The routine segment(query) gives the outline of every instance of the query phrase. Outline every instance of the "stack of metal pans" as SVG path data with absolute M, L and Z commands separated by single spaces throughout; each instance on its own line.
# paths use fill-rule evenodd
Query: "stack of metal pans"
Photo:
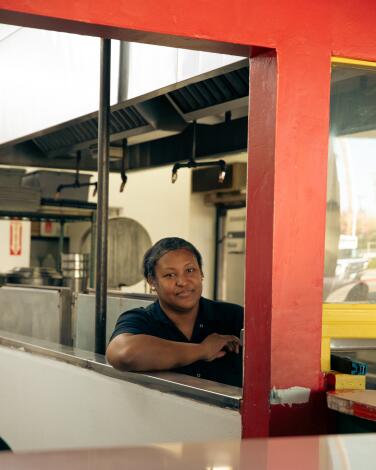
M 32 212 L 38 210 L 40 206 L 40 191 L 34 189 L 26 188 L 15 186 L 14 187 L 8 186 L 0 186 L 0 211 L 13 211 Z
M 58 286 L 62 285 L 62 277 L 54 268 L 28 267 L 23 267 L 19 268 L 16 268 L 10 271 L 5 274 L 6 280 L 7 283 L 39 286 Z
M 0 211 L 15 211 L 32 212 L 40 208 L 40 204 L 41 194 L 39 188 L 24 188 L 21 186 L 22 178 L 25 172 L 23 169 L 5 168 L 0 168 Z
M 63 284 L 68 287 L 69 287 L 75 292 L 80 292 L 84 291 L 87 287 L 88 276 L 89 270 L 89 254 L 73 253 L 68 254 L 61 254 L 61 267 L 63 278 Z

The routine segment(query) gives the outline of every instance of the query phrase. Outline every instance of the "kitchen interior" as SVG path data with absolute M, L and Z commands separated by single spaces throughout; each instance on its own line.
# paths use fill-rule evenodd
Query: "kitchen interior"
M 193 242 L 203 254 L 205 277 L 204 295 L 210 298 L 244 304 L 246 161 L 246 133 L 248 106 L 248 61 L 227 59 L 227 65 L 149 93 L 112 105 L 110 121 L 110 218 L 108 226 L 108 287 L 116 296 L 135 294 L 149 298 L 150 293 L 142 275 L 141 264 L 143 254 L 152 243 L 165 236 L 180 236 Z M 12 311 L 23 315 L 22 308 L 16 307 L 15 302 L 24 303 L 23 296 L 36 289 L 42 302 L 45 286 L 70 288 L 72 293 L 72 318 L 80 319 L 78 298 L 82 294 L 95 298 L 95 238 L 97 186 L 96 159 L 96 117 L 91 113 L 50 128 L 3 143 L 0 148 L 3 162 L 10 163 L 14 156 L 28 164 L 27 168 L 5 167 L 0 168 L 0 181 L 3 195 L 0 201 L 3 232 L 1 280 L 5 287 L 0 291 L 12 305 Z M 13 313 L 11 323 L 5 315 L 0 320 L 0 328 L 18 333 L 31 335 L 31 331 L 15 331 Z M 56 341 L 58 332 L 40 333 L 30 324 L 34 337 Z M 115 311 L 108 316 L 107 337 L 121 311 Z M 69 344 L 83 347 L 74 330 Z M 185 168 L 182 162 L 185 158 L 197 168 Z M 118 83 L 131 81 L 122 77 L 120 67 Z M 118 53 L 132 57 L 128 48 Z M 225 60 L 217 56 L 217 65 Z M 224 181 L 219 181 L 222 173 L 226 176 Z M 125 92 L 119 89 L 118 96 Z
M 0 293 L 1 302 L 7 314 L 0 317 L 0 329 L 51 341 L 61 341 L 65 344 L 94 351 L 94 341 L 95 259 L 93 255 L 96 203 L 90 187 L 68 188 L 66 198 L 55 198 L 56 188 L 63 184 L 72 184 L 76 174 L 61 171 L 12 169 L 0 169 L 4 177 L 3 189 L 11 180 L 13 191 L 16 187 L 19 195 L 26 188 L 28 197 L 31 190 L 41 194 L 42 202 L 25 211 L 16 205 L 11 195 L 3 198 L 1 214 L 10 240 L 3 244 L 3 251 L 7 250 L 9 262 L 29 254 L 29 260 L 24 260 L 23 265 L 11 268 L 1 274 L 2 286 Z M 246 165 L 241 156 L 229 158 L 228 169 L 227 189 L 219 187 L 217 168 L 188 171 L 184 176 L 190 217 L 197 218 L 200 224 L 198 234 L 192 233 L 190 237 L 207 237 L 201 243 L 205 248 L 201 249 L 204 257 L 205 289 L 207 297 L 242 304 L 244 295 L 245 216 Z M 153 297 L 144 279 L 141 266 L 143 254 L 153 243 L 147 228 L 134 218 L 122 216 L 122 208 L 111 206 L 108 227 L 108 285 L 111 305 L 112 294 L 116 298 L 137 295 L 140 301 L 149 302 Z M 54 287 L 59 294 L 56 298 L 56 314 L 61 324 L 66 323 L 68 316 L 77 321 L 77 327 L 72 323 L 72 336 L 63 340 L 58 331 L 46 331 L 46 319 L 51 317 L 50 291 Z M 109 307 L 107 322 L 107 340 L 111 333 L 117 318 L 128 306 L 124 304 L 113 309 Z M 29 301 L 29 297 L 36 300 L 30 301 L 31 310 L 27 315 L 36 316 L 36 325 L 22 320 L 25 313 L 22 306 Z M 17 229 L 19 230 L 18 255 L 11 254 L 10 248 L 15 242 Z M 163 168 L 159 171 L 167 177 L 162 184 L 166 186 L 173 184 L 168 180 L 168 169 Z M 183 198 L 175 202 L 177 214 L 185 203 Z M 72 293 L 67 306 L 65 301 L 67 289 Z M 86 174 L 86 182 L 90 181 L 94 175 Z M 188 194 L 190 182 L 192 186 L 192 194 Z M 41 321 L 42 310 L 47 318 Z M 51 201 L 57 210 L 50 206 Z M 117 173 L 111 179 L 116 180 Z M 19 221 L 27 217 L 28 221 Z
M 166 236 L 180 236 L 192 242 L 202 253 L 204 264 L 204 297 L 244 304 L 245 214 L 247 168 L 248 60 L 237 57 L 112 41 L 111 107 L 109 124 L 110 148 L 107 302 L 105 335 L 107 343 L 119 314 L 131 308 L 148 304 L 155 299 L 143 278 L 141 266 L 143 253 L 157 240 Z M 76 75 L 97 75 L 99 39 L 82 37 L 71 39 L 71 35 L 20 28 L 5 32 L 1 44 L 13 46 L 15 55 L 22 54 L 22 46 L 27 38 L 36 42 L 30 58 L 22 56 L 25 61 L 40 61 L 38 45 L 48 50 L 53 39 L 60 49 L 67 48 L 72 56 L 64 68 L 65 78 L 54 76 L 53 65 L 62 73 L 62 65 L 52 60 L 50 75 L 74 87 L 61 100 L 62 83 L 51 85 L 54 91 L 59 85 L 58 105 L 48 104 L 48 76 L 36 67 L 30 75 L 28 98 L 32 101 L 37 89 L 39 95 L 36 111 L 12 124 L 4 123 L 0 147 L 0 286 L 2 346 L 29 352 L 28 361 L 40 354 L 110 377 L 120 377 L 96 352 L 96 289 L 97 285 L 96 232 L 98 225 L 98 155 L 97 140 L 98 117 L 92 100 L 80 114 L 70 115 L 72 101 L 85 100 L 90 91 L 98 103 L 98 81 L 73 82 Z M 203 436 L 240 436 L 240 408 L 241 389 L 171 374 L 139 374 L 125 373 L 120 375 L 125 388 L 132 384 L 158 390 L 181 397 L 184 408 L 189 397 L 188 423 L 196 413 L 200 416 L 200 406 L 217 408 L 203 428 Z M 120 440 L 112 431 L 112 443 L 159 441 L 173 438 L 193 439 L 198 425 L 193 422 L 177 432 L 175 424 L 161 436 L 157 426 L 133 438 L 129 430 Z M 57 436 L 21 436 L 10 426 L 0 433 L 17 449 L 57 447 Z M 104 444 L 102 439 L 83 418 L 75 425 L 92 438 L 88 445 Z M 82 441 L 63 436 L 61 446 L 79 446 Z M 48 381 L 43 394 L 62 396 L 63 390 L 48 391 L 53 385 Z M 145 81 L 145 63 L 153 69 L 154 81 Z M 74 419 L 83 414 L 76 403 L 64 405 L 75 411 Z M 88 40 L 94 52 L 91 67 L 87 63 Z M 49 418 L 42 402 L 33 412 Z M 87 70 L 76 65 L 84 50 Z M 132 389 L 119 399 L 125 411 L 124 401 L 136 393 Z M 30 383 L 29 392 L 32 401 L 34 383 Z M 8 104 L 14 110 L 16 95 Z M 43 108 L 51 118 L 46 123 Z M 15 357 L 14 368 L 22 367 Z M 160 399 L 154 395 L 148 399 L 156 402 Z M 84 378 L 82 387 L 90 387 Z M 105 395 L 112 394 L 110 385 Z M 59 60 L 67 61 L 67 53 Z

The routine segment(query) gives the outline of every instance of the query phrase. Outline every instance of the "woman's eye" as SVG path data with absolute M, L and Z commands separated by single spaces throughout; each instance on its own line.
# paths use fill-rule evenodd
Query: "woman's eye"
M 192 273 L 196 270 L 193 268 L 188 268 L 187 271 L 188 273 Z
M 168 278 L 173 278 L 174 276 L 174 274 L 173 273 L 169 273 L 164 276 Z

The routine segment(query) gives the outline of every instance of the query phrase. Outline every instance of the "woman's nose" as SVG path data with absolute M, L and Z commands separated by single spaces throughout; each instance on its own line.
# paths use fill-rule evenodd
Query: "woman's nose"
M 186 281 L 185 277 L 183 276 L 177 276 L 176 279 L 176 284 L 179 286 L 185 285 Z

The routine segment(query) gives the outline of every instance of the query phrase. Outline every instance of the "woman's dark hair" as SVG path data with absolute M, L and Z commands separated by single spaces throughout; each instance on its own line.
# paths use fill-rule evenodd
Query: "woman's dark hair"
M 151 248 L 147 250 L 144 256 L 143 261 L 143 267 L 145 280 L 146 279 L 155 277 L 155 266 L 158 260 L 165 254 L 171 251 L 181 249 L 185 249 L 191 252 L 196 258 L 201 271 L 202 273 L 202 259 L 201 255 L 197 249 L 189 242 L 181 238 L 175 237 L 167 237 L 169 238 L 164 238 L 155 243 Z

